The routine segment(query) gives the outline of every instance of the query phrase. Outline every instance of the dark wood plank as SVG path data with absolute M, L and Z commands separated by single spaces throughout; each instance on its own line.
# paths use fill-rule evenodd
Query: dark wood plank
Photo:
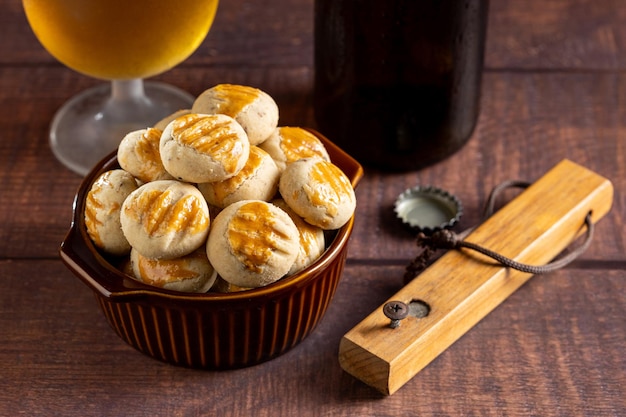
M 626 60 L 624 49 L 626 45 L 626 28 L 621 24 L 626 18 L 626 5 L 619 0 L 563 0 L 511 2 L 504 0 L 491 0 L 486 67 L 493 69 L 518 71 L 532 69 L 546 69 L 564 71 L 587 69 L 601 70 L 625 68 Z
M 623 271 L 613 270 L 599 272 L 576 269 L 533 278 L 529 282 L 391 397 L 384 397 L 339 369 L 336 350 L 341 336 L 396 291 L 397 285 L 387 277 L 398 272 L 398 268 L 349 265 L 325 319 L 307 339 L 283 356 L 259 366 L 228 372 L 205 372 L 174 367 L 146 357 L 123 343 L 107 325 L 88 289 L 55 261 L 0 261 L 0 306 L 0 325 L 3 330 L 0 357 L 3 368 L 0 384 L 0 414 L 9 415 L 119 416 L 190 415 L 354 416 L 408 415 L 555 416 L 616 416 L 626 412 L 622 388 L 626 382 L 626 362 L 622 353 L 626 338 L 623 316 L 626 312 Z
M 618 22 L 626 21 L 626 8 L 621 0 L 531 0 L 520 2 L 491 0 L 486 62 L 487 69 L 499 70 L 550 69 L 565 71 L 575 69 L 623 69 L 626 65 L 626 27 Z M 200 65 L 209 69 L 215 66 L 227 66 L 239 68 L 262 67 L 306 66 L 312 65 L 313 37 L 313 0 L 282 0 L 278 2 L 261 1 L 246 3 L 226 1 L 221 2 L 216 20 L 207 38 L 196 53 L 182 65 Z M 0 38 L 12 41 L 0 41 L 0 64 L 34 64 L 59 65 L 38 43 L 28 26 L 19 0 L 0 0 Z

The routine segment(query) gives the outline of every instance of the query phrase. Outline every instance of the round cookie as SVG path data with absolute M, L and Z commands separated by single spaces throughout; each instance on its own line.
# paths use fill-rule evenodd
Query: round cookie
M 356 207 L 356 197 L 352 186 L 346 175 L 336 166 L 332 163 L 319 158 L 314 157 L 301 159 L 288 165 L 282 174 L 279 184 L 279 190 L 282 197 L 293 210 L 306 221 L 325 230 L 331 230 L 341 228 L 352 216 Z
M 210 114 L 225 114 L 234 118 L 243 128 L 247 134 L 251 145 L 257 145 L 267 139 L 278 125 L 279 113 L 278 106 L 270 95 L 258 89 L 247 86 L 228 84 L 219 84 L 205 91 L 197 97 L 192 106 L 192 112 Z
M 205 293 L 212 287 L 216 280 L 217 274 L 207 257 L 206 252 L 202 247 L 188 255 L 178 258 L 161 260 L 144 257 L 135 249 L 131 249 L 130 261 L 133 274 L 136 279 L 147 284 L 166 289 L 185 292 L 200 293 Z
M 235 175 L 242 169 L 248 159 L 250 145 L 246 134 L 240 125 L 232 118 L 226 115 L 218 114 L 211 115 L 191 113 L 178 117 L 167 125 L 160 138 L 160 153 L 165 169 L 174 177 L 182 181 L 196 183 L 222 181 Z
M 317 156 L 330 162 L 330 158 L 324 145 L 315 135 L 303 128 L 283 126 L 275 129 L 268 139 L 261 144 L 259 146 L 270 154 L 276 163 L 281 172 L 285 169 L 286 165 L 300 159 Z
M 167 116 L 155 123 L 153 127 L 162 131 L 166 128 L 168 124 L 177 118 L 181 116 L 186 115 L 191 113 L 191 109 L 181 109 Z
M 239 287 L 252 288 L 261 287 L 276 281 L 288 273 L 297 256 L 299 248 L 299 232 L 289 215 L 271 203 L 259 200 L 245 200 L 230 205 L 220 212 L 214 220 L 207 242 L 207 253 L 209 260 L 224 280 Z
M 248 160 L 242 170 L 235 176 L 221 182 L 203 183 L 198 184 L 198 188 L 202 193 L 209 204 L 216 207 L 223 208 L 235 202 L 243 200 L 261 200 L 268 201 L 276 195 L 280 173 L 274 161 L 268 153 L 256 146 L 251 146 Z
M 127 134 L 122 140 L 118 148 L 117 156 L 118 162 L 123 169 L 130 173 L 136 178 L 143 182 L 148 182 L 157 180 L 174 179 L 165 169 L 162 163 L 159 148 L 162 131 L 155 128 L 148 128 L 134 131 Z
M 124 202 L 120 216 L 122 231 L 132 247 L 144 256 L 156 259 L 171 259 L 187 255 L 203 245 L 207 238 L 210 221 L 207 203 L 198 189 L 191 185 L 173 180 L 161 180 L 144 184 L 128 196 Z
M 283 199 L 277 199 L 271 202 L 286 212 L 294 222 L 299 232 L 299 242 L 300 242 L 298 255 L 294 263 L 287 274 L 292 275 L 301 271 L 316 261 L 323 253 L 325 249 L 325 239 L 324 232 L 321 228 L 312 225 L 306 222 L 289 207 Z
M 135 178 L 129 173 L 121 169 L 104 172 L 92 185 L 87 195 L 85 203 L 85 223 L 88 234 L 94 244 L 99 248 L 114 255 L 125 255 L 131 250 L 130 244 L 122 232 L 120 221 L 120 210 L 127 196 L 138 188 Z

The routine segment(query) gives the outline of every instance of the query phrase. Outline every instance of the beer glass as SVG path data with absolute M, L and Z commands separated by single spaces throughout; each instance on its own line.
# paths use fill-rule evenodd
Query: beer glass
M 142 79 L 165 72 L 185 60 L 198 48 L 210 29 L 218 6 L 218 0 L 22 0 L 24 11 L 34 34 L 49 53 L 66 66 L 80 73 L 109 82 L 85 91 L 72 98 L 59 109 L 53 118 L 50 129 L 50 145 L 55 156 L 66 166 L 77 173 L 84 175 L 102 158 L 116 148 L 125 134 L 133 130 L 149 127 L 162 118 L 178 110 L 189 108 L 194 98 L 189 94 L 170 85 Z

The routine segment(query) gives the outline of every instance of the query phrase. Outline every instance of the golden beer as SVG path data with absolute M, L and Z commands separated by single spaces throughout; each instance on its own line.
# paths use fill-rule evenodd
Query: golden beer
M 24 9 L 30 25 L 41 44 L 57 59 L 68 67 L 90 76 L 105 79 L 128 79 L 149 77 L 165 71 L 179 64 L 195 51 L 206 36 L 215 16 L 219 0 L 23 0 Z

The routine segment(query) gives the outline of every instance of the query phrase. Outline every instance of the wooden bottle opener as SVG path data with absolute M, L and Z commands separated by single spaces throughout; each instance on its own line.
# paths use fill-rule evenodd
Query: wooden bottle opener
M 395 329 L 390 324 L 390 320 L 383 312 L 382 306 L 343 336 L 339 348 L 339 363 L 344 370 L 386 395 L 394 393 L 528 280 L 532 275 L 507 268 L 480 254 L 463 250 L 453 250 L 445 254 L 388 300 L 399 300 L 409 306 L 409 312 L 413 305 L 428 306 L 428 315 L 410 314 Z M 595 223 L 610 211 L 613 197 L 613 187 L 610 181 L 585 168 L 565 159 L 558 164 L 518 196 L 471 232 L 465 239 L 490 249 L 521 263 L 541 265 L 551 261 L 585 230 L 585 218 L 591 211 L 591 221 Z

